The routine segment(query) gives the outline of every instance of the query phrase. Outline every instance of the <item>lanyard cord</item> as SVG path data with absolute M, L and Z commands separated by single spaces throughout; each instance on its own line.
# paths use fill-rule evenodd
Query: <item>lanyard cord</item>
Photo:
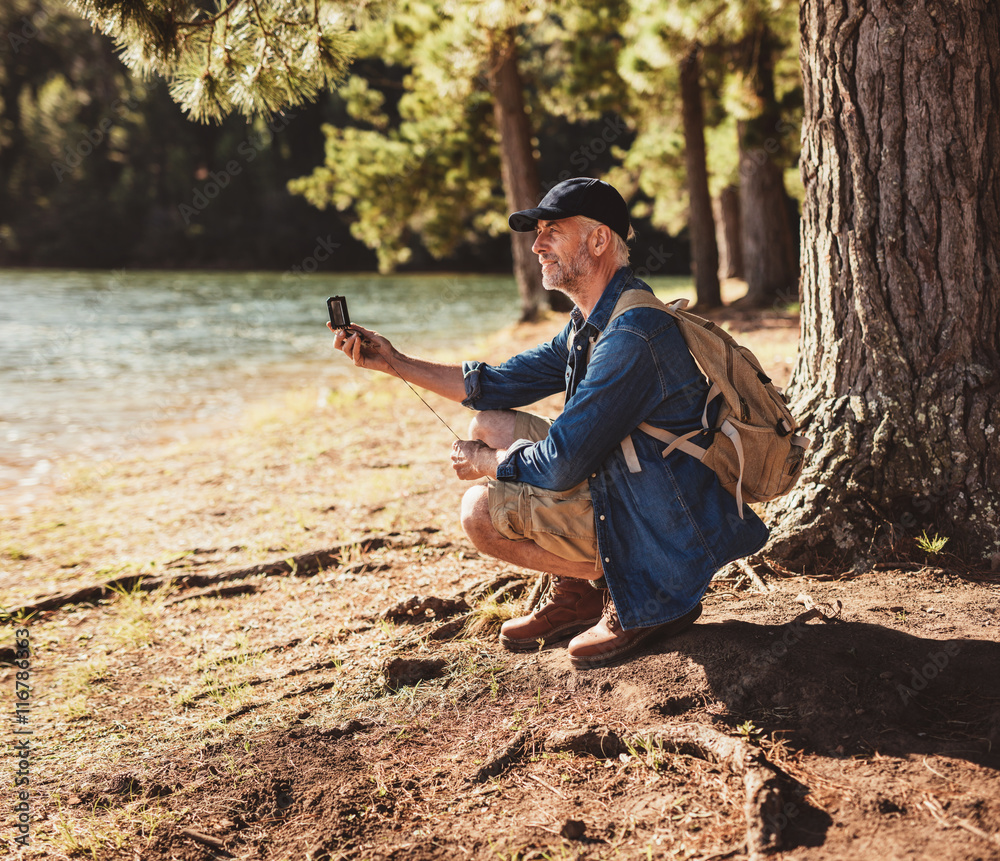
M 376 346 L 376 351 L 386 362 L 394 373 L 420 400 L 438 419 L 452 434 L 456 440 L 461 441 L 461 438 L 440 415 L 417 391 L 402 375 L 395 367 L 387 356 L 383 355 L 380 350 Z M 362 337 L 362 343 L 370 346 L 375 347 L 374 343 Z

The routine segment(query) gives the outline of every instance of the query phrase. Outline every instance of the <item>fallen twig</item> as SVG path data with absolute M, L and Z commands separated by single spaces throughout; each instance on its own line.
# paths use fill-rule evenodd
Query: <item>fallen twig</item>
M 480 783 L 491 777 L 497 776 L 519 758 L 524 752 L 526 744 L 529 738 L 529 734 L 526 730 L 522 730 L 510 740 L 504 748 L 482 766 L 468 781 L 475 783 Z
M 1000 846 L 1000 836 L 990 834 L 974 825 L 967 820 L 948 816 L 939 800 L 931 794 L 927 792 L 923 804 L 943 828 L 955 827 L 960 828 L 995 845 Z
M 738 559 L 734 562 L 740 570 L 754 585 L 758 590 L 764 593 L 768 593 L 772 590 L 757 573 L 747 560 L 743 559 Z
M 559 797 L 565 800 L 568 799 L 566 795 L 554 787 L 544 781 L 539 777 L 537 775 L 529 774 L 528 777 L 534 780 L 542 786 Z
M 185 828 L 178 831 L 182 835 L 188 837 L 221 853 L 229 857 L 235 857 L 232 853 L 227 850 L 223 841 L 219 839 L 190 828 Z
M 817 602 L 809 595 L 801 592 L 795 599 L 796 603 L 801 603 L 806 608 L 806 612 L 795 618 L 794 622 L 801 623 L 816 618 L 822 618 L 824 622 L 837 621 L 843 611 L 843 603 L 837 599 L 833 604 Z

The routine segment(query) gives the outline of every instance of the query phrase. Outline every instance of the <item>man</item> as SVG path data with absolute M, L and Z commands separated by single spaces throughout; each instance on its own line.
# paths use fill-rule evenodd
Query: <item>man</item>
M 469 361 L 462 366 L 434 364 L 397 353 L 386 339 L 366 330 L 338 333 L 335 344 L 360 366 L 391 373 L 480 411 L 470 424 L 470 439 L 453 443 L 452 462 L 459 479 L 488 479 L 471 487 L 462 500 L 462 525 L 479 551 L 519 566 L 552 574 L 555 584 L 548 602 L 528 615 L 503 624 L 500 641 L 510 651 L 524 651 L 572 637 L 567 647 L 572 664 L 580 669 L 602 666 L 632 654 L 647 640 L 675 635 L 691 626 L 701 613 L 700 601 L 714 572 L 727 562 L 760 550 L 769 535 L 766 527 L 746 505 L 740 518 L 735 498 L 723 489 L 714 473 L 690 455 L 676 451 L 662 458 L 663 443 L 637 429 L 642 421 L 678 434 L 700 428 L 708 388 L 670 315 L 653 308 L 633 308 L 611 321 L 614 306 L 625 289 L 650 290 L 628 267 L 628 240 L 632 234 L 627 206 L 614 187 L 596 179 L 574 178 L 555 185 L 536 208 L 510 215 L 512 230 L 537 232 L 533 248 L 541 263 L 544 288 L 568 294 L 576 304 L 568 324 L 553 340 L 495 366 Z M 515 410 L 564 389 L 566 396 L 564 411 L 552 422 Z M 621 442 L 630 436 L 641 471 L 630 472 Z

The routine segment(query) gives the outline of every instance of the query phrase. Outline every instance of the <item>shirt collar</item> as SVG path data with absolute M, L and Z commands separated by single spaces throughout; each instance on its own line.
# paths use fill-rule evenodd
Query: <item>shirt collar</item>
M 602 332 L 607 325 L 617 302 L 623 291 L 628 288 L 634 278 L 631 268 L 623 265 L 615 274 L 606 287 L 590 315 L 584 324 L 582 314 L 575 306 L 573 312 L 573 318 L 578 321 L 578 326 L 583 325 L 593 328 L 595 334 Z

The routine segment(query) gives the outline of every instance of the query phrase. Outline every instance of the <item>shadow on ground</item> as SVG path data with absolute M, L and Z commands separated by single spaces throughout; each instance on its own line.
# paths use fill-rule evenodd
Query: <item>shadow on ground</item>
M 643 710 L 662 715 L 682 715 L 704 703 L 722 704 L 715 719 L 735 729 L 744 721 L 806 753 L 830 756 L 936 754 L 963 759 L 991 768 L 1000 768 L 1000 643 L 964 638 L 943 640 L 919 637 L 876 624 L 851 621 L 775 625 L 736 620 L 701 622 L 679 637 L 648 647 L 642 656 L 606 670 L 575 674 L 576 685 L 626 685 L 633 695 L 632 712 L 637 718 Z M 557 674 L 571 679 L 565 654 L 553 649 L 544 662 Z

